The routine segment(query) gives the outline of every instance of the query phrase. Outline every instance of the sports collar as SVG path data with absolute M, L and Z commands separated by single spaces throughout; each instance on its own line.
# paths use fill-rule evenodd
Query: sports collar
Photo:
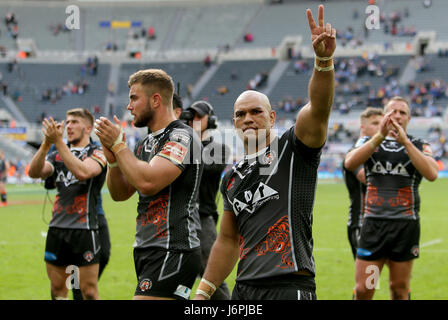
M 157 131 L 156 131 L 149 134 L 153 137 L 155 137 L 163 133 L 163 132 L 166 128 L 167 127 L 160 129 Z
M 266 151 L 269 147 L 270 146 L 268 146 L 264 148 L 255 153 L 249 155 L 245 155 L 244 158 L 244 160 L 247 160 L 256 158 L 265 153 Z

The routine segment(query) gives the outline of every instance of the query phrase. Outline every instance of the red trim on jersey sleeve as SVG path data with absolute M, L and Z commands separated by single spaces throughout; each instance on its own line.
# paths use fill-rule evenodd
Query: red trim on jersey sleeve
M 160 150 L 159 155 L 179 164 L 182 164 L 187 154 L 188 150 L 185 146 L 180 143 L 172 141 L 168 141 L 163 147 L 161 151 Z
M 91 158 L 98 162 L 102 167 L 105 167 L 107 163 L 107 161 L 103 151 L 96 149 L 98 150 L 94 150 L 91 156 Z
M 423 154 L 429 156 L 433 157 L 431 156 L 433 156 L 433 152 L 431 146 L 428 144 L 424 144 L 423 147 Z

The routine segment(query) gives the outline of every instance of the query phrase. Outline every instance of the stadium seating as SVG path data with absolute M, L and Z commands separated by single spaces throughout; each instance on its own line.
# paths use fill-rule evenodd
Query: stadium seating
M 418 82 L 437 79 L 442 79 L 446 77 L 447 71 L 448 57 L 439 57 L 435 54 L 429 54 L 425 56 L 426 63 L 428 67 L 426 70 L 417 73 L 416 76 L 415 81 Z
M 216 6 L 192 6 L 186 9 L 183 15 L 175 34 L 173 41 L 169 47 L 172 49 L 218 48 L 219 46 L 232 45 L 243 36 L 244 29 L 260 5 L 248 4 L 220 4 Z
M 230 121 L 232 106 L 237 96 L 248 87 L 250 81 L 262 73 L 269 77 L 269 97 L 274 108 L 285 100 L 307 102 L 307 86 L 311 71 L 297 72 L 293 69 L 297 59 L 293 58 L 284 72 L 280 74 L 273 48 L 279 53 L 284 51 L 277 47 L 287 35 L 302 36 L 302 52 L 304 59 L 312 67 L 308 24 L 305 13 L 305 8 L 311 8 L 316 16 L 316 2 L 311 0 L 299 1 L 286 1 L 282 4 L 271 5 L 267 1 L 241 1 L 223 2 L 172 2 L 108 5 L 100 3 L 77 3 L 81 10 L 81 30 L 64 32 L 66 2 L 52 2 L 44 6 L 38 2 L 0 2 L 0 16 L 4 17 L 7 12 L 14 12 L 18 22 L 19 38 L 32 38 L 39 50 L 47 51 L 36 61 L 29 59 L 18 63 L 18 69 L 8 72 L 8 58 L 0 59 L 0 71 L 8 87 L 9 95 L 31 123 L 39 121 L 43 114 L 63 119 L 68 108 L 83 105 L 104 115 L 110 102 L 114 104 L 114 113 L 121 117 L 125 116 L 128 99 L 128 78 L 136 69 L 159 68 L 166 70 L 180 86 L 180 94 L 186 103 L 207 98 L 213 105 L 220 121 Z M 395 70 L 392 77 L 372 76 L 365 72 L 350 80 L 357 85 L 369 82 L 369 89 L 361 92 L 352 92 L 340 78 L 339 62 L 351 59 L 359 61 L 361 54 L 371 53 L 369 46 L 377 48 L 387 43 L 402 43 L 412 43 L 414 36 L 400 34 L 402 27 L 414 27 L 418 31 L 435 31 L 441 47 L 448 38 L 444 28 L 444 15 L 448 8 L 448 1 L 434 1 L 431 8 L 423 8 L 421 0 L 389 1 L 378 2 L 383 18 L 380 30 L 372 30 L 366 33 L 364 29 L 366 1 L 326 1 L 325 19 L 338 29 L 338 47 L 344 49 L 353 47 L 353 43 L 343 39 L 352 37 L 367 46 L 366 52 L 356 51 L 348 52 L 346 57 L 336 56 L 337 84 L 335 98 L 335 109 L 348 104 L 351 111 L 346 115 L 343 109 L 331 114 L 356 118 L 364 107 L 375 102 L 371 95 L 378 96 L 378 90 L 384 88 L 387 94 L 399 92 L 404 95 L 409 94 L 406 83 L 401 84 L 400 91 L 391 91 L 391 84 L 397 85 L 406 67 L 410 66 L 413 52 L 389 52 L 379 57 L 376 63 L 384 61 L 387 70 Z M 429 67 L 405 80 L 419 84 L 438 79 L 446 86 L 447 58 L 438 57 L 432 45 L 426 58 Z M 83 80 L 87 82 L 88 90 L 82 94 L 64 95 L 55 101 L 43 101 L 42 95 L 45 90 L 61 87 L 69 81 L 75 83 Z M 82 63 L 67 59 L 63 64 L 56 56 L 86 56 L 97 51 L 101 62 L 96 77 L 80 70 Z M 142 60 L 133 59 L 125 52 L 127 40 L 134 37 L 145 43 Z M 16 41 L 9 36 L 3 21 L 0 25 L 1 46 L 16 51 Z M 392 14 L 400 15 L 396 36 L 385 30 Z M 279 119 L 293 119 L 296 109 L 294 104 L 292 113 L 276 108 Z M 203 59 L 208 52 L 213 58 L 213 67 L 209 69 L 204 66 Z M 154 39 L 146 40 L 144 34 L 151 25 L 157 34 Z M 448 99 L 444 95 L 433 103 L 444 110 Z M 117 55 L 103 52 L 108 44 L 116 45 Z M 114 95 L 108 94 L 108 85 L 111 80 L 116 85 Z M 242 36 L 247 33 L 253 34 L 252 42 L 245 42 Z M 194 57 L 182 58 L 192 52 L 197 52 Z M 267 88 L 262 86 L 255 89 L 262 91 Z M 250 55 L 256 52 L 256 60 Z
M 64 25 L 67 15 L 65 12 L 65 6 L 56 5 L 44 6 L 40 4 L 29 3 L 28 5 L 11 5 L 2 3 L 0 6 L 0 14 L 2 21 L 8 11 L 15 14 L 18 24 L 18 38 L 30 38 L 34 39 L 38 49 L 43 50 L 75 50 L 75 35 L 70 32 L 61 32 L 54 36 L 51 26 L 55 27 L 59 24 Z M 16 45 L 12 38 L 8 36 L 6 27 L 3 22 L 0 29 L 2 33 L 2 42 L 5 41 L 3 45 L 10 49 L 16 49 Z
M 264 60 L 251 60 L 229 61 L 225 61 L 221 64 L 211 80 L 208 82 L 195 98 L 196 100 L 207 99 L 214 107 L 215 113 L 220 120 L 231 119 L 233 112 L 233 105 L 236 99 L 243 91 L 248 89 L 249 81 L 259 73 L 265 72 L 269 73 L 277 61 L 273 59 L 266 59 Z M 262 87 L 257 89 L 262 91 Z
M 398 81 L 405 67 L 409 60 L 410 56 L 395 56 L 391 55 L 389 56 L 380 56 L 375 59 L 374 64 L 377 67 L 381 66 L 381 73 L 373 72 L 373 75 L 367 70 L 368 66 L 364 68 L 366 70 L 359 69 L 359 74 L 355 78 L 354 84 L 360 84 L 367 90 L 359 93 L 348 92 L 344 93 L 344 85 L 350 86 L 353 84 L 348 81 L 344 82 L 340 81 L 336 89 L 336 94 L 340 95 L 344 95 L 343 101 L 347 102 L 356 97 L 358 102 L 351 107 L 354 108 L 363 110 L 367 106 L 381 106 L 381 98 L 377 99 L 376 104 L 371 98 L 370 102 L 368 98 L 372 95 L 379 98 L 378 90 L 387 86 L 391 86 L 392 82 L 396 82 L 394 87 L 400 87 L 400 91 L 395 92 L 399 94 L 404 94 L 403 88 L 398 85 Z M 340 57 L 335 60 L 338 61 L 349 61 L 350 57 Z M 360 57 L 355 57 L 354 59 L 358 64 L 362 61 Z M 388 89 L 386 94 L 391 94 L 393 93 L 392 89 Z M 337 75 L 340 68 L 336 68 Z M 368 88 L 364 87 L 368 82 Z M 335 100 L 338 102 L 339 98 Z
M 7 69 L 7 64 L 1 63 L 0 67 L 4 80 L 8 82 L 9 92 L 16 102 L 17 105 L 30 122 L 38 122 L 41 118 L 43 112 L 48 116 L 52 116 L 57 119 L 65 119 L 65 113 L 69 108 L 78 107 L 84 107 L 90 109 L 96 104 L 103 110 L 106 97 L 110 66 L 109 64 L 100 64 L 96 76 L 90 75 L 88 71 L 83 75 L 81 68 L 82 64 L 63 64 L 41 63 L 19 63 L 16 70 L 10 73 Z M 61 99 L 57 99 L 53 102 L 49 101 L 43 101 L 42 96 L 45 90 L 50 89 L 54 92 L 56 88 L 61 88 L 70 81 L 75 84 L 84 80 L 88 83 L 88 89 L 82 94 L 62 95 Z
M 177 8 L 173 7 L 156 7 L 152 6 L 134 7 L 130 6 L 98 7 L 90 6 L 85 9 L 87 22 L 86 25 L 87 30 L 86 35 L 86 48 L 90 50 L 101 50 L 105 48 L 108 42 L 115 42 L 118 46 L 118 50 L 124 50 L 130 31 L 135 32 L 137 38 L 143 38 L 141 32 L 143 28 L 146 33 L 149 27 L 154 27 L 156 38 L 147 41 L 147 49 L 158 51 L 160 49 L 164 39 L 166 37 L 175 16 Z M 129 28 L 123 28 L 105 27 L 100 26 L 101 22 L 109 22 L 117 21 L 135 23 L 141 23 L 141 27 Z
M 0 14 L 3 18 L 7 12 L 12 12 L 17 16 L 19 31 L 19 37 L 35 39 L 38 50 L 72 50 L 81 49 L 93 51 L 104 50 L 108 42 L 113 42 L 118 46 L 118 50 L 124 50 L 131 31 L 140 38 L 142 29 L 146 30 L 153 26 L 157 37 L 147 42 L 147 50 L 159 51 L 164 45 L 164 49 L 180 49 L 215 48 L 229 44 L 232 45 L 243 33 L 245 27 L 260 5 L 247 4 L 197 5 L 174 5 L 110 6 L 82 4 L 78 4 L 84 24 L 80 30 L 75 32 L 63 32 L 63 27 L 68 16 L 65 11 L 66 4 L 54 3 L 50 6 L 43 6 L 38 4 L 16 5 L 0 4 Z M 7 34 L 6 29 L 3 25 L 1 29 L 6 40 L 3 44 L 10 49 L 16 49 L 15 42 Z M 62 28 L 55 36 L 53 32 L 59 24 Z M 76 39 L 81 32 L 81 39 Z
M 131 30 L 140 35 L 141 29 L 147 30 L 150 26 L 154 26 L 157 37 L 147 43 L 147 50 L 156 50 L 209 49 L 227 45 L 241 47 L 276 47 L 286 35 L 301 35 L 308 39 L 308 23 L 304 13 L 306 8 L 315 8 L 315 1 L 302 1 L 297 3 L 286 3 L 282 5 L 267 5 L 252 2 L 248 3 L 208 4 L 167 4 L 163 5 L 147 4 L 136 6 L 119 5 L 111 6 L 96 4 L 79 3 L 83 26 L 78 32 L 64 32 L 64 25 L 68 15 L 65 11 L 67 4 L 56 2 L 43 6 L 38 3 L 29 2 L 25 4 L 0 3 L 0 15 L 4 17 L 7 12 L 14 12 L 18 21 L 19 37 L 35 39 L 38 50 L 71 50 L 80 49 L 93 51 L 104 50 L 108 42 L 115 42 L 120 50 L 124 50 Z M 389 1 L 379 4 L 381 13 L 387 20 L 393 12 L 400 14 L 401 18 L 397 25 L 398 35 L 402 27 L 415 27 L 416 31 L 435 30 L 439 40 L 447 40 L 448 36 L 444 29 L 444 13 L 448 8 L 448 1 L 439 1 L 429 8 L 424 9 L 421 0 Z M 333 22 L 341 35 L 351 26 L 354 37 L 371 42 L 410 42 L 413 36 L 392 35 L 385 32 L 386 23 L 381 23 L 381 29 L 369 32 L 366 40 L 364 30 L 366 1 L 327 1 L 326 19 Z M 5 27 L 2 23 L 2 45 L 15 50 L 15 41 L 7 35 Z M 247 31 L 254 35 L 253 41 L 249 43 L 243 42 L 243 35 Z M 125 23 L 106 27 L 104 23 L 113 21 Z M 126 22 L 131 23 L 131 28 L 126 27 Z M 357 18 L 353 17 L 356 10 Z
M 303 99 L 308 96 L 308 84 L 311 74 L 312 68 L 307 72 L 296 73 L 294 69 L 294 64 L 296 61 L 294 58 L 290 63 L 287 69 L 282 76 L 278 81 L 270 94 L 270 100 L 272 105 L 278 106 L 280 102 L 284 99 L 289 99 L 295 102 L 297 98 L 301 97 Z M 279 118 L 287 117 L 286 118 L 294 116 L 280 109 L 276 109 Z M 314 66 L 313 65 L 313 59 L 305 59 L 310 67 Z

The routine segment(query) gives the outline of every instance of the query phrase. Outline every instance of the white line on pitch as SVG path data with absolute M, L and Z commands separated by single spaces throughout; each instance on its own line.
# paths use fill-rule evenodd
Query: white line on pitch
M 436 240 L 432 240 L 424 243 L 419 246 L 422 247 L 420 248 L 429 246 L 440 243 L 442 242 L 442 239 L 434 239 Z

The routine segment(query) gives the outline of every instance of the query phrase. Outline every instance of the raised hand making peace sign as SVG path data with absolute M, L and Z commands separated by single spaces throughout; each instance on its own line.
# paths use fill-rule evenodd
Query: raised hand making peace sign
M 312 37 L 312 43 L 316 56 L 321 57 L 331 57 L 335 51 L 336 45 L 336 29 L 332 28 L 330 22 L 325 25 L 324 20 L 324 6 L 320 5 L 318 8 L 318 24 L 317 26 L 310 9 L 306 9 L 307 16 Z

